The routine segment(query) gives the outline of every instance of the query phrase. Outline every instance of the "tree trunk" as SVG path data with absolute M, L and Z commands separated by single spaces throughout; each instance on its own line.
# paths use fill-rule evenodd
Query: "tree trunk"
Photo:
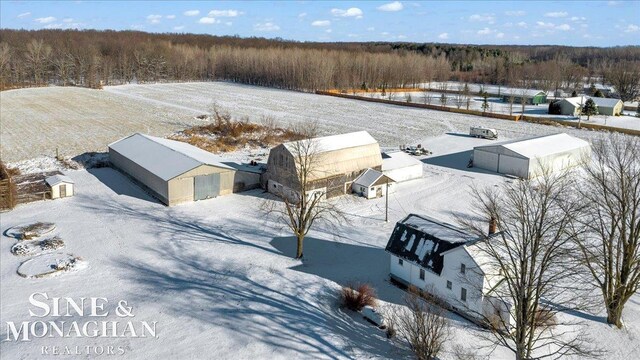
M 303 257 L 303 245 L 304 235 L 300 234 L 298 235 L 297 236 L 297 246 L 296 259 L 302 259 Z
M 607 305 L 607 323 L 614 325 L 619 328 L 622 328 L 622 323 L 621 319 L 623 307 L 623 305 L 618 299 L 614 299 L 609 303 Z

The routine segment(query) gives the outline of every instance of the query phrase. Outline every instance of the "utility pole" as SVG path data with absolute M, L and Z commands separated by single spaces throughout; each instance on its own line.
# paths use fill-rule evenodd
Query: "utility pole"
M 387 176 L 386 182 L 386 186 L 385 203 L 385 222 L 388 222 L 388 191 L 389 183 L 389 179 Z

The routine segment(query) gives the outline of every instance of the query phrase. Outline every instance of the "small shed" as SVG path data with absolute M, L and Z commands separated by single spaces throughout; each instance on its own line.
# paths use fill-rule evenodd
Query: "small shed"
M 552 135 L 535 137 L 475 147 L 473 153 L 473 166 L 479 168 L 504 174 L 513 175 L 521 178 L 528 179 L 542 175 L 543 171 L 557 172 L 581 164 L 588 160 L 591 150 L 589 143 L 564 133 Z
M 51 193 L 51 198 L 54 199 L 60 198 L 69 197 L 74 195 L 74 182 L 68 177 L 64 175 L 54 175 L 46 178 L 45 181 L 50 189 Z
M 419 160 L 404 152 L 400 151 L 391 151 L 382 153 L 382 173 L 397 182 L 402 182 L 410 180 L 422 178 L 423 174 L 423 163 Z
M 509 102 L 510 104 L 512 97 L 515 104 L 521 104 L 524 99 L 525 104 L 534 105 L 543 104 L 547 102 L 547 96 L 546 92 L 540 90 L 522 89 L 512 89 L 507 93 L 503 93 L 502 97 L 504 102 Z
M 388 186 L 395 182 L 395 181 L 382 173 L 382 172 L 369 168 L 362 173 L 358 178 L 356 178 L 352 184 L 352 191 L 368 199 L 370 199 L 383 196 L 386 192 Z

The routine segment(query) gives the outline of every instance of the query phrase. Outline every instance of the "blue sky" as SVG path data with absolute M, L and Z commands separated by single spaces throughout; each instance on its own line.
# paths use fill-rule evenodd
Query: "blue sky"
M 68 28 L 91 29 L 138 30 L 150 32 L 182 32 L 221 35 L 273 37 L 303 41 L 396 41 L 486 44 L 550 44 L 584 46 L 640 45 L 640 1 L 379 1 L 101 1 L 18 1 L 0 0 L 0 27 L 16 29 Z

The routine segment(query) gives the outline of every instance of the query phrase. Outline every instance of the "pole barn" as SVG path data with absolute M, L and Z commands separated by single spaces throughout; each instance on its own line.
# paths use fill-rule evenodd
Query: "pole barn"
M 479 168 L 491 171 L 515 176 L 526 179 L 534 178 L 540 175 L 545 171 L 557 172 L 583 163 L 588 161 L 591 151 L 589 143 L 585 141 L 560 132 L 560 134 L 542 136 L 525 139 L 509 141 L 501 143 L 475 147 L 473 153 L 473 166 Z

